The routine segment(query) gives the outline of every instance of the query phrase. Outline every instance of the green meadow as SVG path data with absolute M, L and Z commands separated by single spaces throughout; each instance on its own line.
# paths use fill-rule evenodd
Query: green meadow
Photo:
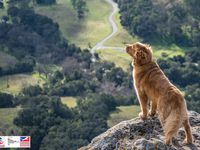
M 81 47 L 82 48 L 89 48 L 89 45 L 93 46 L 99 41 L 111 33 L 111 28 L 108 21 L 108 18 L 110 10 L 110 5 L 104 1 L 102 0 L 87 0 L 88 11 L 85 18 L 81 20 L 80 21 L 77 17 L 76 11 L 73 8 L 71 4 L 70 0 L 59 0 L 56 5 L 48 6 L 36 6 L 35 9 L 37 13 L 47 16 L 52 19 L 59 24 L 61 32 L 62 32 L 63 36 L 71 42 Z
M 104 50 L 99 50 L 97 51 L 99 55 L 103 62 L 104 61 L 109 61 L 114 63 L 117 67 L 121 67 L 123 70 L 127 71 L 129 68 L 129 66 L 131 62 L 131 58 L 127 53 L 116 51 L 118 50 L 106 49 L 102 49 Z
M 107 122 L 109 127 L 111 127 L 121 122 L 121 121 L 128 120 L 132 119 L 138 116 L 138 114 L 140 111 L 140 107 L 136 105 L 132 105 L 130 106 L 121 106 L 117 107 L 117 109 L 111 113 Z
M 5 133 L 6 135 L 10 135 L 11 131 L 11 130 L 18 131 L 19 131 L 19 128 L 16 127 L 13 122 L 14 118 L 17 117 L 18 113 L 21 109 L 22 108 L 0 108 L 0 133 Z
M 31 85 L 37 85 L 37 84 L 41 85 L 45 82 L 44 81 L 42 78 L 35 74 L 14 74 L 16 75 L 11 75 L 0 77 L 0 92 L 6 92 L 14 94 L 16 94 L 20 93 L 22 89 Z
M 118 29 L 118 31 L 115 35 L 115 36 L 108 40 L 105 44 L 106 46 L 117 47 L 125 47 L 125 44 L 130 43 L 134 43 L 138 41 L 140 41 L 140 39 L 136 36 L 134 36 L 134 37 L 130 35 L 126 29 L 124 29 L 120 22 L 120 14 L 119 12 L 115 14 L 114 19 L 114 20 L 117 25 Z

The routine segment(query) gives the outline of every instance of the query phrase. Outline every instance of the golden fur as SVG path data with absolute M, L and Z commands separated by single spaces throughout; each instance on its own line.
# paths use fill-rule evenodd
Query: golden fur
M 185 143 L 188 144 L 192 143 L 192 136 L 190 126 L 188 119 L 186 103 L 182 94 L 180 90 L 172 84 L 164 74 L 158 65 L 153 59 L 151 47 L 148 45 L 137 42 L 137 43 L 131 45 L 127 45 L 126 48 L 127 53 L 133 58 L 133 76 L 135 89 L 140 103 L 141 111 L 139 115 L 142 119 L 146 119 L 148 115 L 151 116 L 155 115 L 157 113 L 164 130 L 165 136 L 165 141 L 168 145 L 172 143 L 172 138 L 177 132 L 181 126 L 184 126 L 186 137 Z M 148 113 L 148 104 L 151 103 L 150 109 Z

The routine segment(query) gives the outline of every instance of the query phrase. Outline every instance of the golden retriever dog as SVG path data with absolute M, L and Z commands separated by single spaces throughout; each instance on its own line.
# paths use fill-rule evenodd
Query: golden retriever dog
M 141 111 L 139 114 L 140 118 L 145 119 L 149 116 L 153 116 L 157 113 L 160 121 L 164 130 L 165 138 L 165 143 L 168 145 L 172 144 L 172 138 L 178 131 L 181 126 L 184 126 L 185 131 L 186 135 L 185 144 L 192 144 L 192 136 L 190 126 L 188 119 L 186 103 L 181 91 L 170 82 L 153 58 L 152 48 L 148 45 L 137 42 L 138 43 L 127 45 L 126 47 L 126 51 L 133 59 L 133 75 L 135 90 L 140 103 Z M 150 109 L 148 112 L 149 105 L 150 104 Z

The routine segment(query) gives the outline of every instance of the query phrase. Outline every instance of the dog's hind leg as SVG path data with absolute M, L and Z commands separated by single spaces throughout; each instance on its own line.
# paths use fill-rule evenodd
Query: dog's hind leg
M 183 124 L 185 130 L 186 136 L 186 140 L 185 138 L 184 144 L 192 144 L 192 135 L 190 126 L 189 121 L 188 119 L 184 121 Z

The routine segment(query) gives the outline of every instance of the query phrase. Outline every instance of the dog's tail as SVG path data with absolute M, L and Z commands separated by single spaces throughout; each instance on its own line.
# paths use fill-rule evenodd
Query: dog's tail
M 164 127 L 164 131 L 166 136 L 169 135 L 173 136 L 178 130 L 180 127 L 183 121 L 181 117 L 180 112 L 179 110 L 172 110 L 170 114 L 165 121 Z
M 177 133 L 179 129 L 182 125 L 186 115 L 184 108 L 185 110 L 185 103 L 182 101 L 185 100 L 181 98 L 175 97 L 178 98 L 178 103 L 174 103 L 174 105 L 169 115 L 166 119 L 164 125 L 164 130 L 166 139 L 166 143 L 169 144 L 168 142 L 171 142 L 173 136 Z

